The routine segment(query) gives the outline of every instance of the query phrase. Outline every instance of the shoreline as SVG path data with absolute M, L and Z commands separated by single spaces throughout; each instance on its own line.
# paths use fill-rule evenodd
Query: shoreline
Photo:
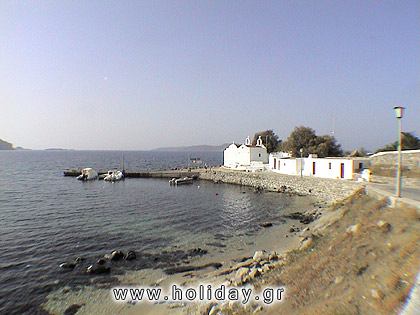
M 216 168 L 202 169 L 195 170 L 199 173 L 199 179 L 212 181 L 216 183 L 220 182 L 238 185 L 248 186 L 272 192 L 287 193 L 302 196 L 310 196 L 316 200 L 322 206 L 329 206 L 336 202 L 346 198 L 351 195 L 364 186 L 364 184 L 356 181 L 305 176 L 303 177 L 292 175 L 286 175 L 268 171 L 254 172 L 249 172 L 233 170 L 221 167 Z
M 294 219 L 286 219 L 286 222 L 278 222 L 269 227 L 261 228 L 254 238 L 254 245 L 247 244 L 245 240 L 229 239 L 224 243 L 226 247 L 222 248 L 213 247 L 206 255 L 192 258 L 187 265 L 181 263 L 180 266 L 193 266 L 197 267 L 214 264 L 223 264 L 219 270 L 211 267 L 185 272 L 181 272 L 167 275 L 163 269 L 128 270 L 122 275 L 116 276 L 120 285 L 128 285 L 137 286 L 141 285 L 152 286 L 158 285 L 163 286 L 168 286 L 174 283 L 181 285 L 187 285 L 206 279 L 212 283 L 214 275 L 221 271 L 234 267 L 240 261 L 253 256 L 256 251 L 261 250 L 281 252 L 292 249 L 299 244 L 299 232 L 307 226 Z M 117 313 L 128 314 L 165 314 L 169 311 L 173 314 L 183 314 L 187 308 L 168 304 L 158 304 L 142 303 L 135 305 L 114 303 L 110 294 L 110 288 L 99 289 L 92 286 L 85 286 L 78 289 L 71 289 L 67 287 L 63 287 L 49 294 L 43 308 L 52 314 L 62 314 L 73 305 L 83 305 L 76 314 L 113 314 Z M 288 215 L 304 209 L 313 208 L 314 199 L 307 196 L 292 196 L 296 199 L 291 206 L 286 208 L 282 215 Z M 292 225 L 296 228 L 296 232 L 289 232 Z M 218 250 L 222 249 L 223 253 Z
M 217 262 L 222 262 L 221 269 L 205 268 L 190 272 L 167 275 L 163 270 L 147 269 L 136 271 L 128 271 L 123 275 L 117 277 L 121 285 L 153 285 L 168 286 L 173 283 L 177 283 L 181 285 L 192 285 L 198 281 L 216 284 L 225 282 L 228 274 L 231 284 L 240 285 L 254 278 L 247 278 L 249 272 L 238 277 L 239 268 L 244 272 L 243 268 L 258 269 L 255 275 L 260 276 L 265 272 L 283 265 L 283 260 L 287 253 L 296 249 L 312 245 L 307 236 L 313 225 L 322 220 L 322 216 L 310 224 L 302 224 L 297 220 L 292 220 L 267 228 L 262 229 L 255 238 L 255 246 L 233 250 L 228 255 L 212 254 L 194 258 L 189 262 L 194 266 L 200 266 Z M 248 186 L 272 192 L 286 193 L 290 195 L 309 200 L 313 207 L 309 212 L 314 212 L 317 208 L 321 212 L 327 211 L 332 204 L 354 194 L 362 185 L 345 181 L 329 180 L 314 178 L 303 179 L 299 177 L 267 173 L 248 173 L 242 172 L 210 169 L 200 171 L 199 179 Z M 184 314 L 192 311 L 200 313 L 203 311 L 196 309 L 197 305 L 182 305 L 141 303 L 137 305 L 113 303 L 110 293 L 110 288 L 101 289 L 87 286 L 77 290 L 71 290 L 66 287 L 60 289 L 48 295 L 47 300 L 42 306 L 46 310 L 52 314 L 61 314 L 75 306 L 81 306 L 76 314 L 90 314 L 94 313 L 113 314 L 117 313 L 130 314 Z M 286 215 L 302 208 L 290 208 L 282 215 Z M 252 258 L 257 251 L 261 257 L 256 260 Z M 327 188 L 328 199 L 322 190 Z M 292 226 L 297 229 L 291 233 Z

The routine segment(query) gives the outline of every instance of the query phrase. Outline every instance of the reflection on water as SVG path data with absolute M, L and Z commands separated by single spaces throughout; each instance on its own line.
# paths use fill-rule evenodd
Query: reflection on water
M 267 193 L 255 194 L 249 188 L 201 181 L 190 186 L 170 187 L 167 180 L 151 179 L 128 179 L 114 184 L 102 181 L 82 182 L 62 176 L 62 170 L 69 167 L 91 166 L 100 169 L 119 167 L 121 152 L 79 151 L 50 152 L 33 151 L 29 152 L 0 152 L 0 242 L 1 246 L 0 265 L 0 297 L 9 296 L 9 299 L 0 298 L 0 314 L 36 313 L 46 294 L 64 285 L 88 284 L 91 278 L 76 272 L 63 272 L 57 267 L 61 263 L 82 255 L 89 262 L 115 249 L 136 250 L 143 259 L 113 270 L 111 274 L 131 268 L 135 269 L 153 266 L 153 260 L 164 250 L 186 250 L 197 247 L 205 247 L 207 243 L 229 237 L 233 237 L 255 231 L 259 221 L 278 219 L 279 215 L 292 199 L 283 195 Z M 129 167 L 137 169 L 175 167 L 186 165 L 189 153 L 140 152 L 126 152 L 124 156 Z M 222 153 L 200 153 L 201 158 L 209 164 L 220 164 Z M 181 254 L 172 256 L 174 262 Z
M 231 227 L 236 230 L 245 224 L 249 223 L 255 215 L 255 213 L 259 209 L 252 208 L 251 197 L 249 189 L 247 194 L 244 189 L 242 189 L 244 193 L 241 192 L 239 195 L 228 190 L 222 192 L 222 197 L 221 216 L 223 221 L 228 222 Z

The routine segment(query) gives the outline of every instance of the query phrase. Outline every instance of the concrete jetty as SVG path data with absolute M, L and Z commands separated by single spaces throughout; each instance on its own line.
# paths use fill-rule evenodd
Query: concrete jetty
M 125 171 L 125 177 L 128 178 L 174 178 L 191 177 L 195 179 L 199 177 L 199 172 L 192 170 L 165 170 L 161 171 Z M 63 172 L 64 176 L 75 177 L 79 176 L 81 173 L 81 168 L 75 169 L 68 169 Z M 104 170 L 99 170 L 98 173 L 100 175 L 108 173 Z

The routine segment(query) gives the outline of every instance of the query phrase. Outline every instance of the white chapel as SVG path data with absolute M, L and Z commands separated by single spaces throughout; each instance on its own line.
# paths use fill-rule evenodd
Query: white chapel
M 224 166 L 230 168 L 236 168 L 251 167 L 260 165 L 267 164 L 269 156 L 266 147 L 263 145 L 261 135 L 257 140 L 256 145 L 251 145 L 250 137 L 247 137 L 244 144 L 240 145 L 235 144 L 234 142 L 228 147 L 224 151 Z

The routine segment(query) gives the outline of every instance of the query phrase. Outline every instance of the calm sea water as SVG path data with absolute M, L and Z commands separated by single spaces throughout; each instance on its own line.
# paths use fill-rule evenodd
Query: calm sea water
M 96 284 L 102 281 L 111 281 L 113 275 L 132 269 L 169 266 L 181 259 L 186 251 L 198 247 L 213 250 L 205 244 L 219 242 L 241 234 L 251 235 L 257 231 L 258 222 L 269 220 L 280 220 L 281 209 L 288 207 L 290 197 L 272 193 L 256 194 L 237 186 L 198 181 L 194 185 L 170 187 L 166 179 L 129 179 L 116 183 L 100 181 L 82 182 L 62 175 L 63 169 L 74 167 L 90 167 L 104 169 L 121 166 L 121 152 L 103 151 L 0 151 L 0 314 L 39 314 L 44 312 L 39 307 L 48 293 L 60 287 L 83 284 Z M 140 152 L 124 152 L 125 166 L 132 170 L 160 169 L 187 166 L 190 156 L 199 157 L 209 165 L 222 164 L 222 153 L 206 152 Z M 93 262 L 99 257 L 116 249 L 135 250 L 140 259 L 114 266 L 110 275 L 93 278 L 77 271 L 65 272 L 58 267 L 60 263 L 81 256 L 86 258 L 86 263 Z

